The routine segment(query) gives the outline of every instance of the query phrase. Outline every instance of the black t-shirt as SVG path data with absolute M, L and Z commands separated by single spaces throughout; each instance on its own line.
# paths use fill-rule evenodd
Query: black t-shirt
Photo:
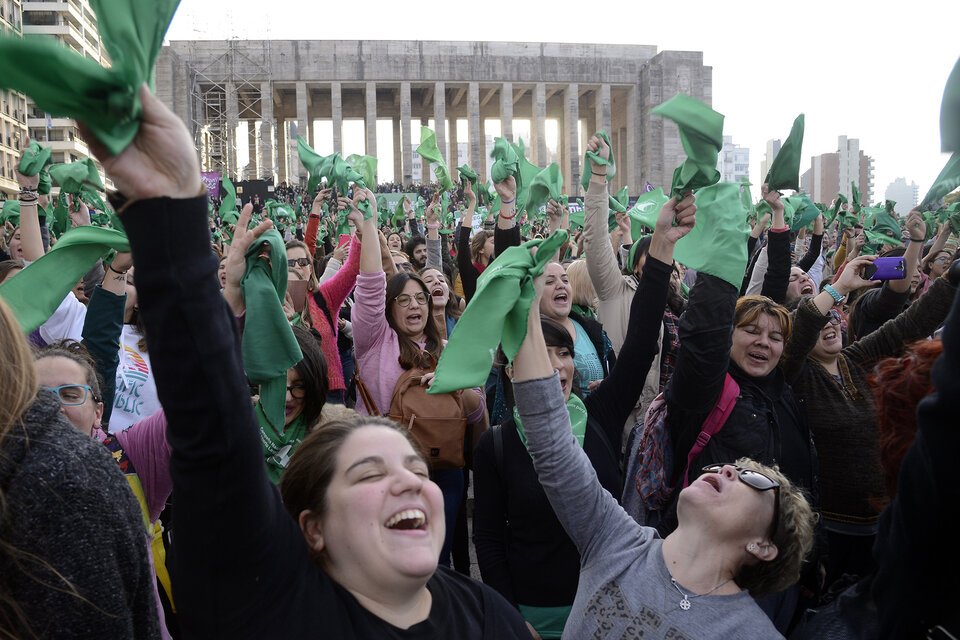
M 518 612 L 490 588 L 449 569 L 441 566 L 427 584 L 432 596 L 431 611 L 427 619 L 407 629 L 397 628 L 363 608 L 353 596 L 339 585 L 334 586 L 338 599 L 344 604 L 350 623 L 349 637 L 406 640 L 449 639 L 480 639 L 519 638 L 528 639 L 530 635 L 523 619 Z

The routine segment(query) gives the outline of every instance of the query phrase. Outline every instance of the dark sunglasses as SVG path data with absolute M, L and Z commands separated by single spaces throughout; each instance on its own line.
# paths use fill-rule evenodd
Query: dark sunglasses
M 761 492 L 773 489 L 775 498 L 775 505 L 773 525 L 770 535 L 771 541 L 776 534 L 778 527 L 780 512 L 780 483 L 772 479 L 763 473 L 753 470 L 730 464 L 714 464 L 702 468 L 702 473 L 712 473 L 721 474 L 725 466 L 732 466 L 737 472 L 739 480 L 754 489 Z
M 288 259 L 288 266 L 290 267 L 299 266 L 303 267 L 308 266 L 311 262 L 309 258 L 303 257 L 302 258 Z
M 829 324 L 838 325 L 842 324 L 842 316 L 838 310 L 834 308 L 830 308 L 830 319 L 828 320 Z

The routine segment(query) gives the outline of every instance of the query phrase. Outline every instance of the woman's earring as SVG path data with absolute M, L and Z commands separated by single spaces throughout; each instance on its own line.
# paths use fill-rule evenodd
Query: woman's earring
M 750 543 L 747 548 L 751 553 L 753 553 L 757 552 L 757 545 L 754 543 Z

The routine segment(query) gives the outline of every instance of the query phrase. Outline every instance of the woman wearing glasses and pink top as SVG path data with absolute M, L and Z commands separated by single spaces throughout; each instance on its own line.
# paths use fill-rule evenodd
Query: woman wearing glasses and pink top
M 426 351 L 438 360 L 444 343 L 433 315 L 433 300 L 426 285 L 418 275 L 401 271 L 388 280 L 382 268 L 380 243 L 363 241 L 360 248 L 360 271 L 357 279 L 352 316 L 355 354 L 359 373 L 379 411 L 388 412 L 396 383 L 404 372 L 414 366 L 420 351 Z M 431 477 L 443 491 L 447 534 L 441 551 L 440 562 L 448 567 L 452 536 L 462 497 L 464 479 L 462 469 L 431 471 Z M 465 409 L 470 411 L 466 418 L 468 424 L 481 423 L 486 407 L 481 389 L 469 389 L 463 395 Z M 361 223 L 360 228 L 363 236 L 373 238 L 377 236 L 376 217 L 372 216 Z M 354 208 L 362 199 L 375 200 L 371 191 L 355 189 Z M 356 409 L 359 414 L 370 414 L 371 410 L 358 399 Z M 424 384 L 430 383 L 433 373 L 424 375 Z

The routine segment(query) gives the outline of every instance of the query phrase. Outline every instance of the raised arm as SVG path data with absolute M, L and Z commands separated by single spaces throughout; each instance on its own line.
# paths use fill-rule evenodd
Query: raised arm
M 441 240 L 439 231 L 440 225 L 440 219 L 439 210 L 441 206 L 439 202 L 439 193 L 434 196 L 433 200 L 427 208 L 426 213 L 426 227 L 427 233 L 426 237 L 427 255 L 426 266 L 436 268 L 442 272 L 442 259 Z
M 814 220 L 813 236 L 812 234 L 810 245 L 806 252 L 798 262 L 798 266 L 805 272 L 809 271 L 821 254 L 824 229 L 824 218 L 822 214 Z
M 314 257 L 316 249 L 316 240 L 323 211 L 323 204 L 329 195 L 330 189 L 322 189 L 314 200 L 312 206 L 304 236 L 304 241 L 308 248 L 311 258 Z
M 584 200 L 585 215 L 583 236 L 588 272 L 598 297 L 601 302 L 613 299 L 622 293 L 624 284 L 608 233 L 608 199 L 606 175 L 606 165 L 595 165 Z M 588 143 L 588 149 L 604 158 L 609 157 L 609 148 L 599 136 L 593 136 Z
M 767 255 L 767 266 L 760 295 L 764 295 L 781 304 L 785 302 L 791 266 L 790 231 L 785 223 L 784 212 L 784 206 L 779 192 L 769 190 L 765 183 L 762 188 L 763 198 L 770 206 L 773 213 L 772 226 L 768 234 Z
M 38 212 L 39 195 L 37 193 L 39 182 L 39 174 L 32 176 L 26 176 L 16 170 L 16 178 L 22 193 L 20 197 L 20 225 L 21 243 L 23 254 L 23 259 L 29 263 L 37 260 L 44 255 L 44 251 Z M 23 145 L 24 154 L 30 143 L 28 138 Z
M 913 209 L 908 215 L 905 228 L 909 234 L 909 242 L 904 254 L 905 273 L 911 276 L 916 272 L 919 267 L 926 233 L 926 226 L 921 213 L 918 209 Z M 888 281 L 889 286 L 894 292 L 903 293 L 909 293 L 912 277 L 906 277 L 901 279 Z
M 178 614 L 185 634 L 196 637 L 222 637 L 251 618 L 250 611 L 281 607 L 291 580 L 299 580 L 309 561 L 303 538 L 297 526 L 284 509 L 276 489 L 267 478 L 258 429 L 241 360 L 239 336 L 216 279 L 217 261 L 211 251 L 206 202 L 192 141 L 182 122 L 143 86 L 140 93 L 144 122 L 134 143 L 114 158 L 85 134 L 120 192 L 129 199 L 122 216 L 135 259 L 140 311 L 151 341 L 151 356 L 159 397 L 169 423 L 167 437 L 173 451 L 170 466 L 178 517 L 176 565 Z M 258 523 L 237 535 L 237 521 Z M 267 221 L 256 229 L 261 233 L 272 225 Z M 175 268 L 169 256 L 177 256 Z
M 458 244 L 457 257 L 457 264 L 461 279 L 465 299 L 469 303 L 476 291 L 477 281 L 479 275 L 472 263 L 472 259 L 470 249 L 470 234 L 471 230 L 470 221 L 473 215 L 468 212 L 461 220 L 456 232 Z M 464 227 L 464 221 L 468 222 Z

